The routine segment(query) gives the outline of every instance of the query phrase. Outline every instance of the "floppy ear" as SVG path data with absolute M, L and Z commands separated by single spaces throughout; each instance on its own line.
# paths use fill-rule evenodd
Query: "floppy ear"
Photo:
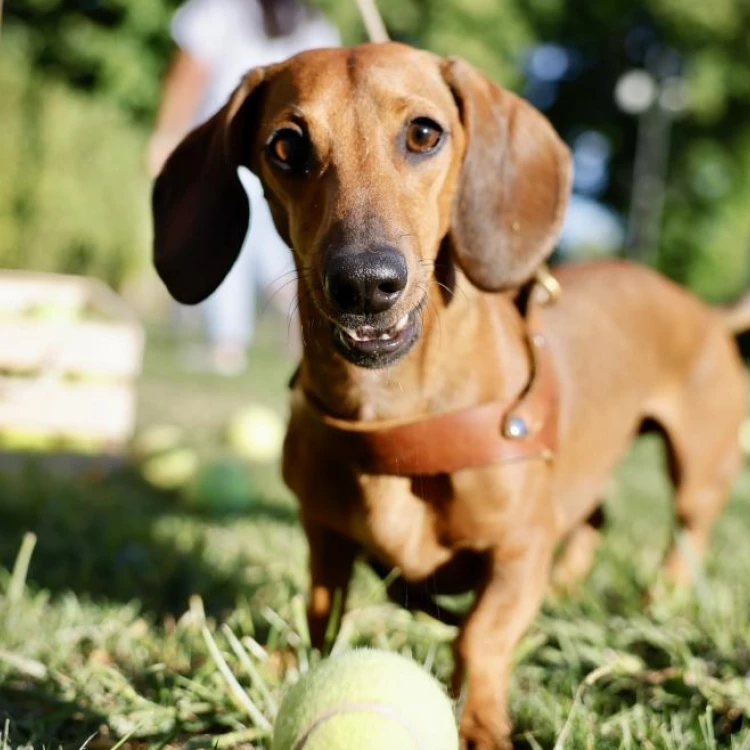
M 571 163 L 569 151 L 545 117 L 524 100 L 502 89 L 461 59 L 449 58 L 444 63 L 443 74 L 457 101 L 466 137 L 466 148 L 453 208 L 452 222 L 449 237 L 458 263 L 473 284 L 484 291 L 497 291 L 515 287 L 525 282 L 551 253 L 562 225 L 570 187 Z
M 191 132 L 169 157 L 155 183 L 152 195 L 152 207 L 154 226 L 154 261 L 157 272 L 174 298 L 184 304 L 194 304 L 208 297 L 219 285 L 231 268 L 238 256 L 247 232 L 250 214 L 248 200 L 237 174 L 237 167 L 241 164 L 243 147 L 252 137 L 259 107 L 258 98 L 259 87 L 264 78 L 264 69 L 256 69 L 248 73 L 227 104 L 208 121 Z

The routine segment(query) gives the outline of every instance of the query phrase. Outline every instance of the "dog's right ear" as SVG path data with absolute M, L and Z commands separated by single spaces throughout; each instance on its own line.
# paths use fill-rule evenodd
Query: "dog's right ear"
M 237 175 L 237 168 L 242 162 L 243 147 L 254 138 L 260 108 L 259 95 L 265 75 L 262 67 L 249 72 L 226 105 L 209 120 L 190 133 L 169 157 L 155 183 L 152 195 L 152 207 L 154 227 L 154 263 L 157 271 L 172 296 L 181 303 L 194 304 L 204 300 L 218 287 L 237 259 L 248 229 L 250 214 L 247 196 Z
M 448 58 L 443 64 L 443 75 L 453 94 L 459 109 L 467 143 L 453 210 L 453 219 L 449 238 L 459 265 L 472 283 L 484 291 L 492 292 L 515 288 L 527 281 L 552 252 L 562 226 L 569 194 L 572 170 L 569 150 L 544 116 L 527 102 L 498 86 L 468 63 L 456 58 Z

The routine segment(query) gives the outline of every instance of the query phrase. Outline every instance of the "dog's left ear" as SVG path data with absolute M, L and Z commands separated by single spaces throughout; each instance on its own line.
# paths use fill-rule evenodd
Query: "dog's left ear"
M 265 76 L 265 69 L 257 68 L 248 73 L 227 104 L 205 123 L 194 130 L 181 142 L 167 160 L 154 185 L 152 196 L 152 208 L 154 227 L 154 262 L 157 272 L 174 298 L 185 304 L 194 304 L 208 297 L 219 285 L 231 268 L 238 256 L 248 229 L 250 213 L 247 196 L 237 174 L 237 167 L 244 162 L 248 144 L 252 139 L 259 116 L 260 103 L 259 96 Z
M 449 58 L 443 61 L 443 74 L 456 99 L 466 137 L 466 149 L 454 203 L 452 221 L 449 237 L 459 265 L 473 284 L 484 291 L 498 291 L 519 286 L 531 277 L 540 264 L 551 254 L 562 226 L 570 188 L 572 170 L 569 151 L 546 118 L 528 103 L 515 95 L 502 89 L 467 63 L 457 58 Z

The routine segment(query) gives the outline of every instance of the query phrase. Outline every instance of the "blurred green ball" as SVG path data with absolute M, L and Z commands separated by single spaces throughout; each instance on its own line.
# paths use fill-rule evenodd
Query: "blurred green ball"
M 246 466 L 239 461 L 225 458 L 213 461 L 200 467 L 195 476 L 181 495 L 186 506 L 197 510 L 220 511 L 241 511 L 253 505 L 256 495 Z

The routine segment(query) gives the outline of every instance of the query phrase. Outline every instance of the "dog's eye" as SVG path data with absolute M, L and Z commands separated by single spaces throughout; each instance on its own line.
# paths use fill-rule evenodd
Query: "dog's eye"
M 409 151 L 415 154 L 425 154 L 434 150 L 441 142 L 443 131 L 441 127 L 429 118 L 421 117 L 414 120 L 408 125 L 406 133 L 406 146 Z
M 285 128 L 275 132 L 268 143 L 267 150 L 274 163 L 286 170 L 297 173 L 305 172 L 309 164 L 310 156 L 310 149 L 309 142 L 303 133 L 293 128 Z

